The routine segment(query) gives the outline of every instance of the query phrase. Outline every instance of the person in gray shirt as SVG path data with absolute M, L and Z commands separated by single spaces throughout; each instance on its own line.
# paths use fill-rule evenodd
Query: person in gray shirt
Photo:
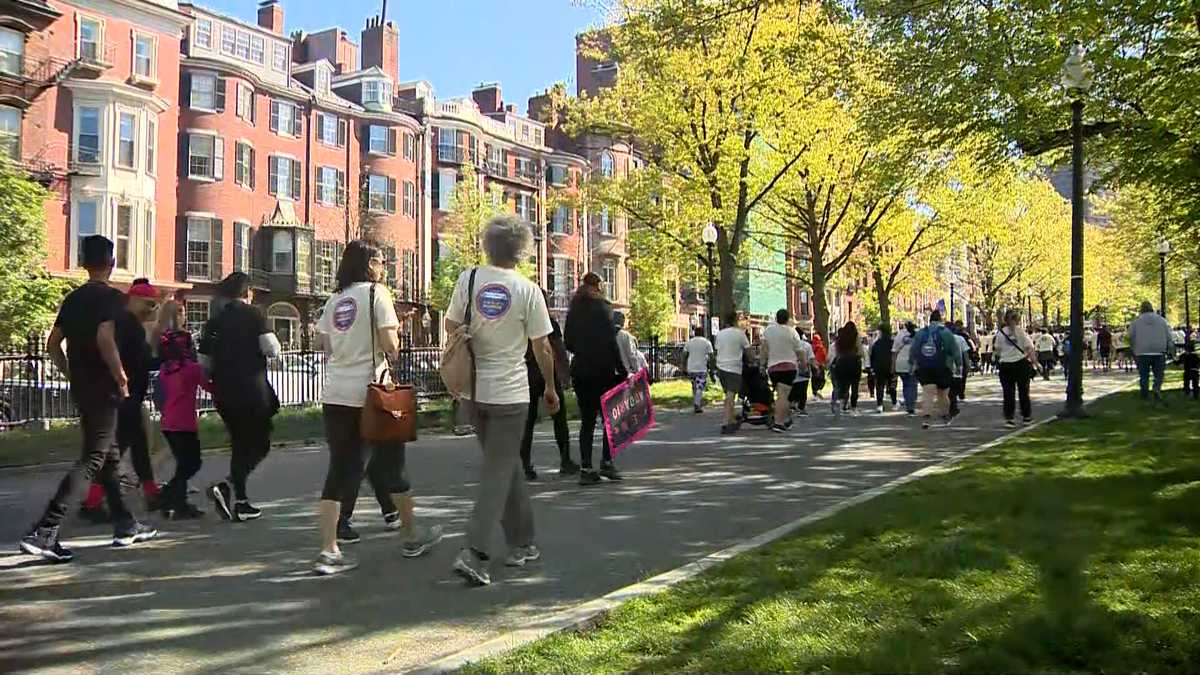
M 1154 381 L 1153 391 L 1155 404 L 1162 404 L 1161 390 L 1167 356 L 1174 350 L 1174 343 L 1170 325 L 1163 317 L 1155 313 L 1152 304 L 1148 301 L 1141 304 L 1139 317 L 1131 324 L 1128 332 L 1131 349 L 1136 361 L 1139 374 L 1140 393 L 1143 401 L 1149 400 L 1149 393 L 1148 389 L 1150 374 L 1153 373 Z

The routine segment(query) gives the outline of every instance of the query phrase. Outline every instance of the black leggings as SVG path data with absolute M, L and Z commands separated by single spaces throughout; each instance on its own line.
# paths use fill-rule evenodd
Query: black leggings
M 323 418 L 329 450 L 329 465 L 321 496 L 322 500 L 341 502 L 341 519 L 348 520 L 353 514 L 364 472 L 364 456 L 370 449 L 371 455 L 365 469 L 382 512 L 386 514 L 397 510 L 391 495 L 409 492 L 410 486 L 403 476 L 405 447 L 403 443 L 385 446 L 366 443 L 361 436 L 361 408 L 326 404 L 323 408 Z
M 544 386 L 544 382 L 541 377 L 531 378 L 530 387 L 530 401 L 520 453 L 523 467 L 526 471 L 532 469 L 532 444 L 534 430 L 538 419 Z M 569 450 L 569 429 L 566 414 L 566 406 L 562 403 L 565 399 L 562 385 L 556 378 L 555 387 L 560 403 L 558 411 L 552 415 L 555 438 L 559 451 L 561 464 L 565 464 L 570 461 Z
M 116 401 L 106 397 L 85 398 L 76 396 L 75 400 L 79 411 L 81 439 L 81 457 L 66 474 L 60 482 L 39 523 L 40 527 L 58 527 L 72 509 L 83 501 L 88 486 L 93 480 L 103 487 L 114 523 L 122 524 L 131 521 L 132 517 L 122 501 L 121 491 L 116 471 L 120 461 L 120 452 L 113 443 L 116 433 L 118 406 Z
M 247 500 L 246 483 L 249 476 L 269 453 L 272 424 L 269 414 L 264 411 L 257 413 L 218 409 L 230 436 L 231 447 L 230 476 L 236 500 L 241 501 Z
M 807 403 L 809 387 L 809 380 L 805 379 L 793 383 L 789 395 L 789 402 L 797 404 L 799 411 L 804 411 Z
M 199 470 L 202 464 L 200 443 L 197 432 L 181 431 L 163 431 L 176 462 L 175 474 L 163 490 L 163 505 L 172 508 L 179 508 L 187 502 L 187 492 L 188 482 Z
M 592 469 L 593 436 L 597 425 L 597 418 L 601 414 L 600 399 L 606 392 L 618 383 L 620 379 L 603 381 L 573 378 L 573 383 L 580 411 L 581 420 L 580 437 L 580 464 L 583 469 Z M 607 463 L 612 461 L 611 449 L 606 434 L 601 425 L 602 449 L 602 462 Z
M 893 407 L 897 401 L 897 395 L 895 375 L 889 372 L 876 371 L 874 393 L 877 407 L 882 407 L 885 396 L 888 396 Z
M 1032 417 L 1030 394 L 1031 367 L 1026 360 L 1012 362 L 1001 362 L 998 367 L 1003 396 L 1003 412 L 1006 420 L 1013 420 L 1016 404 L 1015 400 L 1019 395 L 1021 415 L 1026 419 Z
M 118 406 L 118 414 L 116 435 L 118 446 L 123 450 L 129 449 L 131 462 L 139 481 L 144 484 L 155 481 L 150 456 L 150 450 L 146 430 L 142 404 L 144 396 L 135 395 L 123 400 Z
M 862 372 L 861 363 L 856 359 L 850 359 L 842 360 L 835 361 L 833 378 L 835 383 L 837 400 L 845 406 L 848 401 L 851 408 L 858 408 L 859 389 Z

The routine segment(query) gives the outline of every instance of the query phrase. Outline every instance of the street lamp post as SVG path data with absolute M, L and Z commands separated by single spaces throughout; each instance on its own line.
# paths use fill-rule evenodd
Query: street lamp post
M 707 315 L 705 325 L 705 333 L 710 342 L 713 338 L 712 321 L 714 313 L 714 247 L 718 238 L 718 231 L 713 223 L 708 223 L 704 228 L 701 234 L 701 238 L 707 249 L 707 258 L 706 262 L 707 272 Z
M 1072 200 L 1070 314 L 1070 338 L 1072 347 L 1068 367 L 1068 383 L 1066 404 L 1059 417 L 1081 418 L 1086 416 L 1083 407 L 1083 313 L 1084 291 L 1083 281 L 1084 263 L 1084 200 L 1083 123 L 1084 97 L 1090 89 L 1092 82 L 1092 68 L 1085 62 L 1083 45 L 1076 40 L 1064 64 L 1062 74 L 1062 83 L 1071 97 L 1072 121 L 1071 129 L 1072 145 Z
M 1033 291 L 1031 286 L 1026 289 L 1027 309 L 1029 320 L 1030 327 L 1034 326 L 1034 316 L 1032 303 Z
M 1166 318 L 1166 260 L 1171 251 L 1171 246 L 1169 241 L 1164 237 L 1159 240 L 1157 249 L 1160 259 L 1160 307 L 1159 312 L 1162 317 Z

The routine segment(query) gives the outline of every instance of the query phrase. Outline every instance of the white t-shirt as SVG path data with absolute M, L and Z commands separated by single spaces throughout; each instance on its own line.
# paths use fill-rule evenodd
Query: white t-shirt
M 741 328 L 730 326 L 719 331 L 715 338 L 716 346 L 716 362 L 718 370 L 739 374 L 743 372 L 743 353 L 750 345 L 749 339 Z
M 524 358 L 529 341 L 547 336 L 553 331 L 542 291 L 538 287 L 514 270 L 481 265 L 476 275 L 469 332 L 476 357 L 476 402 L 488 404 L 503 405 L 529 402 L 528 378 Z M 458 278 L 446 317 L 459 324 L 464 321 L 471 270 L 466 270 Z
M 370 305 L 370 283 L 360 282 L 332 295 L 325 304 L 316 328 L 319 333 L 327 336 L 331 348 L 320 402 L 326 404 L 361 408 L 365 403 L 367 386 L 378 378 L 388 364 L 377 336 L 375 340 L 376 354 L 374 358 L 377 370 L 372 371 L 372 335 Z M 375 329 L 399 327 L 400 323 L 395 311 L 391 294 L 385 286 L 375 283 Z
M 814 350 L 809 342 L 801 337 L 800 342 L 800 350 L 801 354 L 799 358 L 800 364 L 794 381 L 798 382 L 810 380 L 811 367 L 815 360 Z
M 1055 348 L 1055 339 L 1050 333 L 1041 333 L 1036 340 L 1036 351 L 1041 352 L 1053 352 Z
M 771 370 L 774 366 L 787 363 L 796 364 L 798 360 L 798 353 L 802 350 L 800 337 L 794 328 L 784 325 L 773 323 L 765 329 L 762 335 L 762 344 L 766 352 L 768 370 Z
M 692 373 L 706 373 L 708 369 L 708 359 L 715 352 L 712 345 L 706 338 L 699 336 L 695 336 L 685 344 L 684 350 L 687 355 L 687 372 Z
M 968 358 L 969 349 L 967 339 L 960 335 L 953 334 L 959 349 L 959 356 L 954 365 L 953 371 L 956 378 L 962 378 L 965 365 L 964 360 Z
M 911 372 L 910 358 L 910 346 L 914 339 L 914 335 L 907 330 L 907 328 L 902 328 L 893 339 L 891 352 L 895 357 L 895 368 L 897 373 L 907 373 Z

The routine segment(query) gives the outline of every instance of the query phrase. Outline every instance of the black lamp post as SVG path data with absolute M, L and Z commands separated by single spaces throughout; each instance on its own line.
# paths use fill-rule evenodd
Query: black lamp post
M 1166 318 L 1166 260 L 1171 251 L 1170 242 L 1164 237 L 1159 240 L 1157 249 L 1160 259 L 1160 307 L 1159 312 L 1162 317 Z
M 1183 280 L 1185 315 L 1185 335 L 1189 340 L 1191 337 L 1191 330 L 1192 332 L 1190 317 L 1189 276 L 1186 272 Z
M 1033 291 L 1031 286 L 1026 289 L 1027 309 L 1029 320 L 1030 327 L 1035 326 L 1032 302 Z
M 714 313 L 714 247 L 718 237 L 718 232 L 714 224 L 708 223 L 702 231 L 701 238 L 707 249 L 707 258 L 706 262 L 707 272 L 707 315 L 704 328 L 705 334 L 710 341 L 713 339 L 712 320 Z
M 1058 416 L 1066 418 L 1081 418 L 1086 416 L 1083 407 L 1083 313 L 1084 291 L 1083 281 L 1084 265 L 1084 196 L 1083 123 L 1084 97 L 1090 89 L 1092 82 L 1092 69 L 1084 60 L 1084 50 L 1081 43 L 1076 40 L 1063 66 L 1062 79 L 1063 85 L 1071 97 L 1072 121 L 1071 131 L 1072 143 L 1072 200 L 1070 315 L 1070 333 L 1071 347 L 1068 368 L 1068 384 L 1066 405 Z

